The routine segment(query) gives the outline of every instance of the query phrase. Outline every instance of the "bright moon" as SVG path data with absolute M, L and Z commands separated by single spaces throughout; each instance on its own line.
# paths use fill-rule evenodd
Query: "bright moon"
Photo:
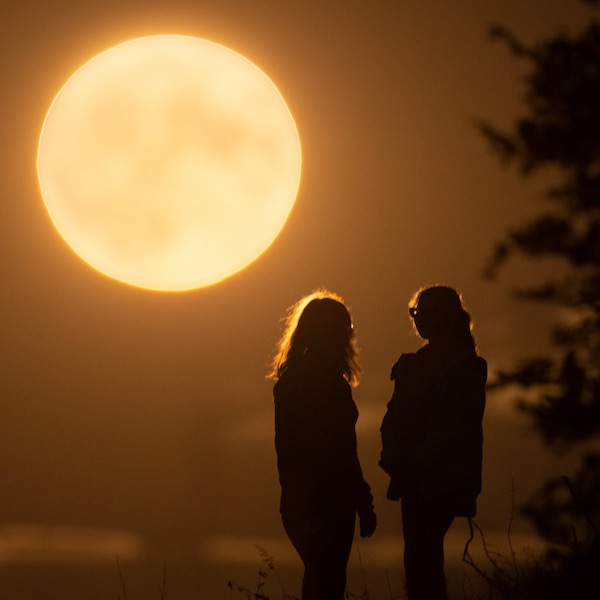
M 295 201 L 300 179 L 301 151 L 297 130 L 289 109 L 274 84 L 258 67 L 232 50 L 206 40 L 186 36 L 162 35 L 130 40 L 102 52 L 78 69 L 69 79 L 53 101 L 45 120 L 38 147 L 38 174 L 42 196 L 54 225 L 73 250 L 90 265 L 107 276 L 139 287 L 157 290 L 186 290 L 213 284 L 244 268 L 266 250 L 280 232 Z

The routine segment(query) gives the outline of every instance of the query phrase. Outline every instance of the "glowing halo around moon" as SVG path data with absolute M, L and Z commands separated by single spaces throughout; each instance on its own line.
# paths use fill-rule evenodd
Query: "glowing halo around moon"
M 297 129 L 288 107 L 274 84 L 256 65 L 230 49 L 203 39 L 178 35 L 161 35 L 133 39 L 113 47 L 89 60 L 71 76 L 55 98 L 47 114 L 40 136 L 37 167 L 42 198 L 57 230 L 76 253 L 93 268 L 110 277 L 141 288 L 180 291 L 211 285 L 241 270 L 263 253 L 282 229 L 296 199 L 301 173 L 301 151 Z

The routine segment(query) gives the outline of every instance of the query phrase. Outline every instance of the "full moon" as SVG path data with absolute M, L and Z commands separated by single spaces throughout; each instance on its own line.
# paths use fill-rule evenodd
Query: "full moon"
M 130 40 L 104 51 L 79 68 L 57 94 L 45 118 L 39 142 L 37 168 L 42 197 L 54 225 L 70 247 L 92 267 L 111 278 L 145 289 L 183 291 L 213 284 L 245 268 L 269 247 L 284 225 L 296 199 L 301 173 L 301 150 L 297 129 L 286 103 L 272 81 L 257 66 L 239 54 L 219 44 L 190 36 L 160 35 Z

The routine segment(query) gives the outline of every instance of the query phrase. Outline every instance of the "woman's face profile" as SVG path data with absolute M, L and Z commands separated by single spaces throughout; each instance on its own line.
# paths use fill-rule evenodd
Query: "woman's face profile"
M 423 292 L 418 298 L 415 306 L 411 307 L 410 312 L 414 322 L 415 327 L 420 337 L 429 341 L 437 339 L 444 336 L 450 330 L 451 322 L 445 309 L 436 300 L 434 295 Z

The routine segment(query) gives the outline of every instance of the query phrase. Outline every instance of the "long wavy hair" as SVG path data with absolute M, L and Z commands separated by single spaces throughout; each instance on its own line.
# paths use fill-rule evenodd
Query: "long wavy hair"
M 352 321 L 348 307 L 342 298 L 334 292 L 321 288 L 303 297 L 288 309 L 283 333 L 277 345 L 268 378 L 278 380 L 288 368 L 297 363 L 306 355 L 312 352 L 325 353 L 332 362 L 339 367 L 346 380 L 353 386 L 358 385 L 361 370 Z
M 473 322 L 465 307 L 462 295 L 453 288 L 442 285 L 425 286 L 414 293 L 409 303 L 409 310 L 417 308 L 420 301 L 426 296 L 431 305 L 435 306 L 435 310 L 439 318 L 448 323 L 448 341 L 467 350 L 478 351 L 477 342 L 473 332 Z M 418 332 L 413 322 L 416 334 Z

